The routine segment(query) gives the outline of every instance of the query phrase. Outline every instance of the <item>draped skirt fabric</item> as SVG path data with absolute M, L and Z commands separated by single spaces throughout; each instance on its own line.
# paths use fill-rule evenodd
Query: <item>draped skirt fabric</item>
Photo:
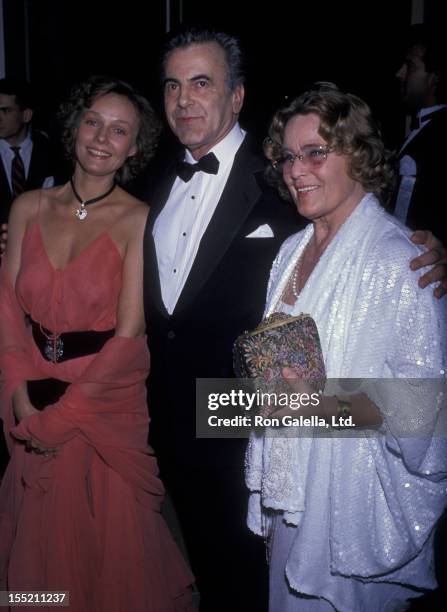
M 270 584 L 269 607 L 270 612 L 333 612 L 337 609 L 341 612 L 354 611 L 347 599 L 344 608 L 335 608 L 328 600 L 321 597 L 314 597 L 299 593 L 291 588 L 286 574 L 284 570 L 299 527 L 285 523 L 282 512 L 278 512 L 272 522 L 270 541 Z M 356 581 L 356 603 L 355 612 L 402 612 L 407 609 L 409 604 L 408 600 L 421 594 L 396 583 L 376 583 Z
M 60 295 L 74 289 L 72 300 L 78 299 L 79 316 L 86 317 L 85 297 L 82 292 L 88 279 L 84 276 L 92 270 L 99 276 L 92 286 L 97 291 L 91 311 L 91 329 L 114 328 L 114 318 L 104 314 L 114 298 L 106 292 L 113 284 L 111 277 L 120 278 L 119 256 L 95 251 L 111 248 L 111 241 L 99 241 L 89 255 L 96 255 L 95 264 L 80 271 L 73 265 L 67 268 L 70 278 L 45 266 L 41 246 L 32 232 L 25 239 L 22 256 L 22 268 L 37 262 L 38 266 L 31 276 L 22 273 L 22 286 L 25 278 L 28 306 L 19 301 L 21 283 L 12 288 L 5 263 L 0 270 L 0 413 L 11 458 L 0 487 L 0 590 L 69 591 L 71 612 L 186 612 L 193 610 L 190 586 L 193 580 L 160 514 L 160 505 L 164 494 L 155 457 L 147 442 L 149 419 L 146 401 L 146 380 L 149 369 L 149 357 L 146 338 L 114 337 L 108 340 L 99 353 L 55 364 L 44 360 L 34 343 L 24 317 L 24 309 L 49 330 L 48 307 L 41 299 L 41 287 L 58 282 Z M 51 378 L 65 381 L 69 386 L 59 401 L 15 424 L 11 396 L 21 382 Z M 32 441 L 46 448 L 59 448 L 55 458 L 26 451 L 26 443 Z M 68 322 L 64 331 L 79 329 L 74 320 Z M 60 309 L 60 321 L 64 312 L 64 299 L 54 305 Z M 97 270 L 103 262 L 114 270 Z

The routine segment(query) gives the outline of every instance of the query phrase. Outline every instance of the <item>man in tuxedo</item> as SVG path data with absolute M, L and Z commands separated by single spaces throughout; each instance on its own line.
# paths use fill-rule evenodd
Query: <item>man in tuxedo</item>
M 37 132 L 31 133 L 30 126 L 33 114 L 33 105 L 30 87 L 26 82 L 10 78 L 0 79 L 0 223 L 5 223 L 8 218 L 10 206 L 14 198 L 24 191 L 44 187 L 51 187 L 54 181 L 49 143 L 44 135 Z
M 399 151 L 400 179 L 394 210 L 394 215 L 413 228 L 422 227 L 432 230 L 446 245 L 447 241 L 447 228 L 442 222 L 442 213 L 446 196 L 444 183 L 445 165 L 445 151 L 447 136 L 447 47 L 444 41 L 445 35 L 438 34 L 431 28 L 423 24 L 418 24 L 410 27 L 405 59 L 396 76 L 401 85 L 401 96 L 407 110 L 412 116 L 412 129 Z
M 241 65 L 241 53 L 237 40 L 225 34 L 190 30 L 173 38 L 166 48 L 163 64 L 165 112 L 170 128 L 183 146 L 181 157 L 169 164 L 156 190 L 145 197 L 151 205 L 144 241 L 144 281 L 145 307 L 152 364 L 149 382 L 150 439 L 159 460 L 161 476 L 173 498 L 201 596 L 201 610 L 209 612 L 229 611 L 260 612 L 266 609 L 268 582 L 263 544 L 246 528 L 247 496 L 243 472 L 245 440 L 196 439 L 196 378 L 228 378 L 233 376 L 232 345 L 236 337 L 245 330 L 254 328 L 262 318 L 270 267 L 284 239 L 299 228 L 300 221 L 295 210 L 280 200 L 263 179 L 264 160 L 237 122 L 244 98 L 244 80 Z
M 162 477 L 174 501 L 201 596 L 201 610 L 213 612 L 237 610 L 263 612 L 267 603 L 267 578 L 264 546 L 246 527 L 247 496 L 243 472 L 245 440 L 195 439 L 195 378 L 232 378 L 232 344 L 238 334 L 257 325 L 262 315 L 270 266 L 283 240 L 298 228 L 297 213 L 287 204 L 281 201 L 263 179 L 264 161 L 237 122 L 244 98 L 244 81 L 241 65 L 241 53 L 236 40 L 224 34 L 189 31 L 170 41 L 164 59 L 164 104 L 169 125 L 184 147 L 181 158 L 170 165 L 156 194 L 150 198 L 151 208 L 145 235 L 145 304 L 152 361 L 149 389 L 149 402 L 151 417 L 151 441 L 158 456 Z

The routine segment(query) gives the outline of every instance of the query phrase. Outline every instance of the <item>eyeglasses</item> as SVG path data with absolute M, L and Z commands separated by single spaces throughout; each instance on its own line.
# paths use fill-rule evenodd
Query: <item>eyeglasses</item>
M 300 153 L 296 154 L 285 152 L 276 160 L 272 162 L 273 167 L 280 172 L 290 173 L 290 172 L 295 161 L 297 159 L 306 166 L 308 166 L 314 169 L 322 166 L 325 162 L 329 153 L 333 152 L 329 147 L 314 145 L 307 145 L 302 148 Z

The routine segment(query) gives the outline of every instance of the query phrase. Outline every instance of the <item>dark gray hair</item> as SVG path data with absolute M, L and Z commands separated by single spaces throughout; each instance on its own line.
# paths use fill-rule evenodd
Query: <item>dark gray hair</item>
M 15 100 L 17 105 L 22 111 L 26 109 L 34 109 L 34 100 L 33 91 L 29 83 L 25 80 L 13 78 L 4 78 L 0 80 L 0 94 L 15 96 Z
M 178 49 L 183 49 L 193 45 L 198 45 L 212 43 L 219 45 L 225 53 L 228 68 L 227 79 L 227 83 L 231 92 L 238 86 L 244 83 L 245 77 L 243 65 L 244 61 L 242 52 L 239 41 L 234 37 L 222 32 L 215 32 L 210 30 L 202 29 L 190 28 L 172 37 L 167 43 L 164 49 L 162 57 L 162 70 L 164 79 L 166 64 L 171 54 Z

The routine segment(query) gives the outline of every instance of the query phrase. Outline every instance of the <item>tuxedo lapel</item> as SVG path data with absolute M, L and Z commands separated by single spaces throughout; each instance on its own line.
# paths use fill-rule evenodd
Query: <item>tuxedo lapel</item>
M 0 192 L 2 201 L 12 199 L 12 194 L 9 185 L 6 172 L 4 168 L 2 159 L 0 157 Z
M 148 216 L 144 238 L 144 266 L 145 310 L 149 311 L 148 304 L 149 300 L 153 303 L 155 307 L 164 317 L 168 318 L 169 316 L 163 301 L 161 292 L 161 288 L 155 244 L 152 234 L 152 228 L 150 224 L 150 219 Z
M 156 219 L 166 203 L 176 178 L 175 168 L 175 164 L 170 164 L 162 181 L 161 180 L 152 197 L 150 202 L 148 202 L 150 206 L 149 219 L 148 218 L 149 225 L 152 231 Z
M 235 157 L 232 169 L 221 197 L 211 220 L 203 236 L 195 259 L 189 275 L 173 313 L 179 312 L 193 300 L 221 261 L 225 254 L 259 197 L 261 193 L 254 173 L 261 169 L 259 159 L 251 154 L 248 150 L 248 144 L 244 141 Z
M 220 262 L 261 194 L 255 174 L 263 169 L 259 157 L 250 152 L 250 145 L 246 137 L 235 157 L 232 169 L 214 214 L 203 236 L 190 273 L 174 310 L 174 315 L 181 311 L 193 300 Z M 145 285 L 152 301 L 160 313 L 167 318 L 169 315 L 162 299 L 159 273 L 154 240 L 152 234 L 155 221 L 166 203 L 176 177 L 175 164 L 171 164 L 167 171 L 164 179 L 154 193 L 150 206 L 144 241 L 144 269 Z
M 150 294 L 150 298 L 156 308 L 164 317 L 168 318 L 169 314 L 162 299 L 161 286 L 155 244 L 152 233 L 154 224 L 157 218 L 168 198 L 176 177 L 173 163 L 168 169 L 165 176 L 154 193 L 149 203 L 150 209 L 146 225 L 144 239 L 144 274 L 145 294 Z
M 412 158 L 418 150 L 420 142 L 430 138 L 437 142 L 437 138 L 432 135 L 437 131 L 439 122 L 445 122 L 447 115 L 447 107 L 444 107 L 424 116 L 422 121 L 430 119 L 430 122 L 423 126 L 417 134 L 406 144 L 402 148 L 399 153 L 400 160 L 405 155 L 410 155 Z

